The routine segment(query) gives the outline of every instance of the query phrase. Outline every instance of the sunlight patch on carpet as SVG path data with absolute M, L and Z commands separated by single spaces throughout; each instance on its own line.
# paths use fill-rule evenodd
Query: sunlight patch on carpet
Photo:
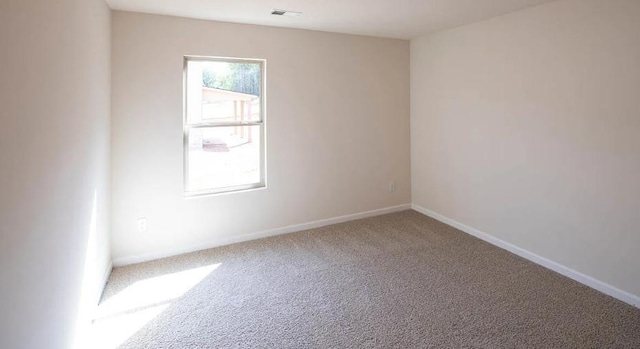
M 221 265 L 219 263 L 137 281 L 120 292 L 102 301 L 97 310 L 90 333 L 93 343 L 92 348 L 104 349 L 117 347 L 169 307 L 173 301 L 181 297 L 199 283 L 213 271 Z

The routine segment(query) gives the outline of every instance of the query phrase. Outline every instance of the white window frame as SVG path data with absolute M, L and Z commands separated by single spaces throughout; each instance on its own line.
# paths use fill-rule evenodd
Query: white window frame
M 266 60 L 262 59 L 252 59 L 206 56 L 184 56 L 183 83 L 183 170 L 184 179 L 183 188 L 184 195 L 188 197 L 226 193 L 262 188 L 266 188 Z M 188 105 L 187 101 L 188 91 L 188 66 L 189 62 L 207 62 L 205 61 L 236 63 L 245 63 L 258 64 L 260 68 L 260 88 L 259 92 L 260 104 L 260 119 L 256 121 L 232 122 L 202 122 L 195 124 L 188 124 Z M 217 127 L 231 127 L 234 126 L 259 126 L 260 134 L 260 182 L 240 185 L 205 189 L 194 191 L 189 191 L 189 133 L 190 129 Z

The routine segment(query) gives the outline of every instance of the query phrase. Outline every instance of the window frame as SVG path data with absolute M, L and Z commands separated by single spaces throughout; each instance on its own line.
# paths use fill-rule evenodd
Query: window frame
M 263 188 L 266 188 L 266 59 L 220 57 L 214 56 L 200 56 L 184 55 L 183 78 L 183 196 L 189 197 L 230 193 Z M 260 80 L 259 89 L 260 107 L 259 120 L 231 122 L 202 122 L 195 124 L 189 124 L 188 119 L 188 109 L 187 105 L 188 91 L 188 68 L 189 62 L 206 62 L 208 61 L 214 62 L 243 63 L 258 64 L 260 71 Z M 197 190 L 189 190 L 189 131 L 193 129 L 217 127 L 233 127 L 236 126 L 259 126 L 260 142 L 260 162 L 259 166 L 260 176 L 260 181 L 253 183 L 222 187 Z

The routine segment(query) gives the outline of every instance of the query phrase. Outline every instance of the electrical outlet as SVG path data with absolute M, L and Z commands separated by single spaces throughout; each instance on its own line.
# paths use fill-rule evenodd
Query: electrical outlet
M 141 217 L 137 219 L 137 230 L 140 232 L 146 231 L 147 227 L 147 224 L 146 217 Z
M 390 192 L 394 192 L 396 189 L 396 185 L 395 181 L 390 181 L 388 187 L 388 191 Z

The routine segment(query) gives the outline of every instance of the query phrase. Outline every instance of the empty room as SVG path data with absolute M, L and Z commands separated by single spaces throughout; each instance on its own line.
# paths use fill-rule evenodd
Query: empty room
M 0 0 L 0 349 L 235 348 L 640 348 L 640 0 L 273 0 Z

